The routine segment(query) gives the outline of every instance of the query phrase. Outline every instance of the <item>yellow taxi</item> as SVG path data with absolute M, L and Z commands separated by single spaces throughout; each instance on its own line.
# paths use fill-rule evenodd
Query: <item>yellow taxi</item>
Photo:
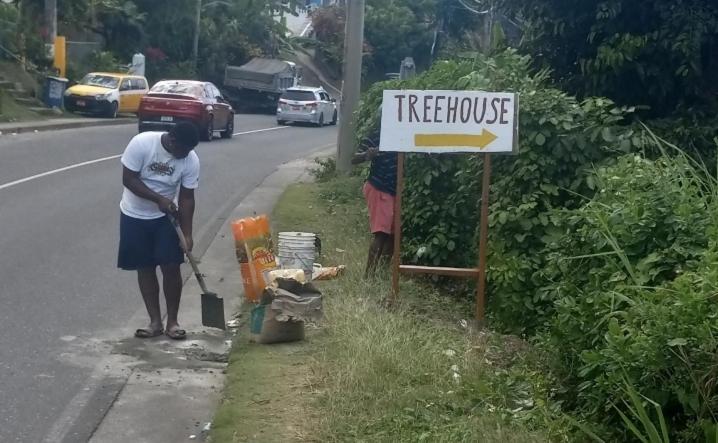
M 147 94 L 149 90 L 147 81 L 145 77 L 125 74 L 97 72 L 88 74 L 77 84 L 67 89 L 64 96 L 64 108 L 71 112 L 94 114 L 101 115 L 112 118 L 116 117 L 118 113 L 134 113 L 138 111 L 141 98 Z

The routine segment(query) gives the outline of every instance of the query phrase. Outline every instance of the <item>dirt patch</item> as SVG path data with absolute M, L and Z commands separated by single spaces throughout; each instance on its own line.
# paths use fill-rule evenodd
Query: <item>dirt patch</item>
M 497 333 L 484 331 L 477 331 L 472 336 L 473 345 L 470 351 L 475 353 L 488 364 L 494 367 L 507 369 L 524 360 L 530 355 L 536 357 L 538 351 L 531 346 L 528 342 L 519 337 L 511 335 L 502 335 Z

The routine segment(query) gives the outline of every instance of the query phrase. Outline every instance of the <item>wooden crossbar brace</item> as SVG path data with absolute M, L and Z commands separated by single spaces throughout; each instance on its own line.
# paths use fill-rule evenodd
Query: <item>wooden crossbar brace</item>
M 452 277 L 469 278 L 478 278 L 479 272 L 479 268 L 463 268 L 441 267 L 418 266 L 408 265 L 400 265 L 400 272 L 403 274 L 428 274 Z
M 483 161 L 482 193 L 480 226 L 479 259 L 478 268 L 460 268 L 402 265 L 400 260 L 401 254 L 402 220 L 401 222 L 402 199 L 404 183 L 405 153 L 398 153 L 396 195 L 394 213 L 394 252 L 392 260 L 392 289 L 389 300 L 390 305 L 395 302 L 399 293 L 399 280 L 400 274 L 428 274 L 462 278 L 476 279 L 477 283 L 476 302 L 476 318 L 479 324 L 483 324 L 485 317 L 486 265 L 487 256 L 489 201 L 490 178 L 491 172 L 491 154 L 485 153 Z

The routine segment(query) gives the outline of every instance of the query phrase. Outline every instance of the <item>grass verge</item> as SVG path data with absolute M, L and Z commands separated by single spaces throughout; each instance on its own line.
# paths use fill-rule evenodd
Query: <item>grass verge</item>
M 44 120 L 47 118 L 37 114 L 22 106 L 17 104 L 8 93 L 0 90 L 0 122 L 14 122 L 34 120 Z
M 401 304 L 393 310 L 382 309 L 380 301 L 389 292 L 388 272 L 366 281 L 362 277 L 368 243 L 366 210 L 360 194 L 361 179 L 351 177 L 289 187 L 273 214 L 275 230 L 318 232 L 323 244 L 322 264 L 347 264 L 347 273 L 336 280 L 318 284 L 325 295 L 325 321 L 301 343 L 276 346 L 252 345 L 240 340 L 231 355 L 225 397 L 214 420 L 212 442 L 259 441 L 330 441 L 535 442 L 560 440 L 566 425 L 552 415 L 549 404 L 552 382 L 540 369 L 541 361 L 522 340 L 471 330 L 462 319 L 470 318 L 471 307 L 416 281 L 403 281 Z

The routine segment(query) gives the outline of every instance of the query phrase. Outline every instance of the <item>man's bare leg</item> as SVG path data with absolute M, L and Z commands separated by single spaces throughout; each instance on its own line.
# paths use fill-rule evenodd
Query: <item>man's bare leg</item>
M 378 232 L 373 234 L 373 239 L 370 245 L 366 269 L 365 273 L 365 277 L 367 277 L 375 272 L 383 253 L 385 247 L 386 239 L 390 236 L 387 234 L 382 232 Z
M 383 264 L 387 265 L 390 263 L 393 256 L 394 248 L 394 238 L 393 234 L 385 234 L 385 239 L 382 247 L 381 254 L 381 260 Z
M 179 264 L 175 265 L 165 265 L 161 266 L 163 277 L 163 289 L 166 301 L 167 309 L 167 322 L 165 332 L 172 338 L 184 338 L 185 332 L 179 327 L 178 320 L 178 314 L 181 296 L 182 286 L 182 280 Z
M 155 267 L 140 269 L 137 271 L 139 287 L 150 319 L 150 323 L 148 329 L 141 329 L 135 334 L 140 337 L 148 337 L 160 334 L 163 330 L 160 306 L 159 303 L 159 285 Z

